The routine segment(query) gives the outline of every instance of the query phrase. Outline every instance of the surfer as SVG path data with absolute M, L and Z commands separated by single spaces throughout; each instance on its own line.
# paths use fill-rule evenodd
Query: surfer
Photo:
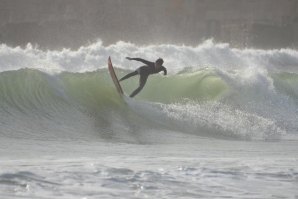
M 167 73 L 166 67 L 162 66 L 163 62 L 164 62 L 162 58 L 157 59 L 155 62 L 151 62 L 140 58 L 135 58 L 125 57 L 127 58 L 125 59 L 138 61 L 144 63 L 145 65 L 140 67 L 135 71 L 126 75 L 127 76 L 122 77 L 119 81 L 122 81 L 131 77 L 139 74 L 140 76 L 139 83 L 139 87 L 135 90 L 134 90 L 130 96 L 131 97 L 133 97 L 141 91 L 145 84 L 149 75 L 158 73 L 161 71 L 163 71 L 165 76 Z

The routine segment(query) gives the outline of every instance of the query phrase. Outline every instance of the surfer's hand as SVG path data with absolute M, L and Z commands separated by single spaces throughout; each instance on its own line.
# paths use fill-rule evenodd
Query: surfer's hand
M 125 57 L 127 58 L 126 59 L 131 60 L 133 59 L 129 57 Z

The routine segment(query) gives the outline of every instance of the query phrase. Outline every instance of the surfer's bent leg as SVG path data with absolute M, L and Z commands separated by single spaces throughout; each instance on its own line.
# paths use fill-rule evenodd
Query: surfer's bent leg
M 134 72 L 128 74 L 120 79 L 119 81 L 122 81 L 129 78 L 138 74 L 138 71 L 134 71 Z
M 134 90 L 130 96 L 131 98 L 138 94 L 143 88 L 147 80 L 148 76 L 149 75 L 140 75 L 139 86 L 135 91 Z

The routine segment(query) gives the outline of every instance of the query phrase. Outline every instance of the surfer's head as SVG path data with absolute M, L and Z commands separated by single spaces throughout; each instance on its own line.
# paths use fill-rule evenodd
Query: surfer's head
M 155 62 L 155 66 L 156 68 L 160 68 L 164 62 L 162 58 L 158 58 Z

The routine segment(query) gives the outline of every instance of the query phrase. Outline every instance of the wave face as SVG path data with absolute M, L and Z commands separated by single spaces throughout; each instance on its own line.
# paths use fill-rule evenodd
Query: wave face
M 29 45 L 25 48 L 11 48 L 2 43 L 0 51 L 0 134 L 5 137 L 27 139 L 72 139 L 81 140 L 98 139 L 114 141 L 143 142 L 141 134 L 156 131 L 171 131 L 221 139 L 268 140 L 276 140 L 296 136 L 298 128 L 298 75 L 295 71 L 298 67 L 298 52 L 290 49 L 275 50 L 233 49 L 227 44 L 215 44 L 211 41 L 207 41 L 195 47 L 168 45 L 147 46 L 139 47 L 133 44 L 122 42 L 106 47 L 99 42 L 73 51 L 66 49 L 59 51 L 42 51 Z M 106 68 L 107 58 L 111 55 L 119 77 L 138 67 L 139 63 L 126 61 L 125 56 L 138 57 L 143 57 L 151 60 L 162 56 L 169 71 L 169 76 L 155 75 L 150 77 L 145 87 L 136 99 L 125 98 L 123 101 L 117 94 Z M 132 78 L 122 83 L 125 92 L 129 94 L 137 87 L 138 78 Z

